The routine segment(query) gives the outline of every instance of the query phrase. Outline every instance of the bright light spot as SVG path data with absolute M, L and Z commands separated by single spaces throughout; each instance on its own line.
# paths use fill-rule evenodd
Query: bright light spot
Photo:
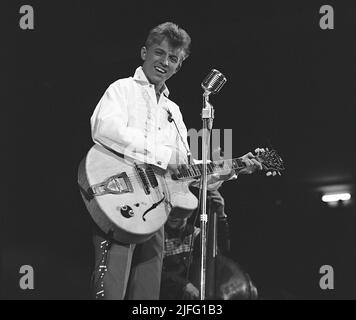
M 322 196 L 322 201 L 325 202 L 336 202 L 340 200 L 342 201 L 346 201 L 350 199 L 351 197 L 350 193 L 340 193 L 336 194 L 327 194 Z

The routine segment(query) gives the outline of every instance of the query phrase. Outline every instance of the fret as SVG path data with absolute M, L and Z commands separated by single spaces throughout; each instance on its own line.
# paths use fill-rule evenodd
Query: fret
M 194 172 L 194 176 L 199 176 L 199 173 L 195 165 L 191 165 L 191 169 L 192 168 Z
M 188 165 L 186 165 L 186 167 L 187 177 L 191 177 L 192 175 L 190 170 L 190 166 Z
M 233 165 L 233 169 L 237 169 L 245 167 L 245 165 L 240 158 L 235 158 L 237 159 L 232 159 Z
M 202 174 L 202 173 L 201 169 L 199 165 L 194 165 L 198 173 L 198 176 L 201 176 Z
M 202 175 L 203 173 L 203 165 L 200 163 L 196 165 L 199 171 L 199 175 Z
M 197 175 L 194 165 L 189 165 L 189 170 L 192 174 L 191 177 L 195 177 Z
M 182 165 L 181 168 L 182 172 L 182 176 L 184 177 L 188 177 L 188 175 L 187 170 L 185 165 Z
M 211 174 L 214 172 L 214 166 L 213 162 L 212 162 L 208 164 L 208 173 Z
M 197 171 L 199 178 L 202 174 L 202 172 L 200 167 L 198 166 L 200 165 L 195 165 L 195 167 Z
M 210 174 L 211 173 L 210 168 L 210 163 L 207 163 L 207 174 Z
M 220 171 L 234 169 L 234 170 L 243 168 L 246 165 L 242 162 L 241 158 L 236 158 L 226 161 L 221 162 L 223 163 L 213 162 L 207 163 L 207 171 L 208 175 L 211 174 L 215 173 L 216 171 Z M 178 178 L 196 178 L 201 176 L 203 171 L 203 166 L 201 162 L 200 164 L 196 164 L 188 165 L 184 164 L 180 166 Z
M 188 170 L 190 177 L 194 177 L 195 175 L 194 169 L 190 166 L 188 166 Z

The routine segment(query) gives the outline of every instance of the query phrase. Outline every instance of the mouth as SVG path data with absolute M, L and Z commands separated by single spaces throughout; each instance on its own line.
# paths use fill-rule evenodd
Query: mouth
M 168 72 L 166 70 L 160 67 L 155 66 L 154 69 L 161 74 L 165 74 Z

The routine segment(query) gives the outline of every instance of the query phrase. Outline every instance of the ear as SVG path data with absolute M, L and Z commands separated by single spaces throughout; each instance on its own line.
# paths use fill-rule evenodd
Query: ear
M 183 62 L 182 60 L 177 67 L 174 73 L 176 73 L 181 69 L 182 65 L 182 61 Z
M 146 59 L 147 50 L 145 46 L 144 45 L 141 49 L 141 57 L 144 62 Z

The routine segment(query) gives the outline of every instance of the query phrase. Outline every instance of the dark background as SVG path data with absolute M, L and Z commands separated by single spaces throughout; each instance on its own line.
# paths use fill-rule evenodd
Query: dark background
M 188 128 L 201 129 L 201 81 L 213 67 L 220 70 L 229 80 L 218 95 L 211 98 L 216 110 L 214 128 L 233 128 L 233 155 L 239 156 L 258 147 L 274 146 L 285 160 L 287 169 L 281 177 L 268 178 L 261 174 L 241 177 L 238 182 L 226 182 L 222 188 L 231 227 L 232 255 L 250 274 L 264 299 L 356 299 L 356 215 L 354 202 L 329 208 L 320 201 L 325 188 L 336 186 L 351 192 L 355 190 L 355 56 L 356 6 L 346 2 L 318 1 L 237 1 L 171 2 L 132 1 L 73 1 L 69 2 L 47 1 L 7 2 L 1 5 L 5 24 L 1 53 L 3 84 L 1 142 L 3 152 L 3 208 L 1 218 L 1 291 L 3 299 L 88 299 L 90 274 L 93 264 L 90 222 L 76 185 L 77 166 L 91 146 L 89 119 L 98 101 L 110 83 L 120 78 L 132 75 L 140 62 L 140 50 L 150 29 L 163 21 L 172 21 L 185 28 L 192 38 L 192 53 L 180 72 L 167 83 L 173 100 L 180 106 Z M 18 286 L 21 265 L 31 265 L 35 272 L 35 289 L 23 291 Z M 333 5 L 335 13 L 335 30 L 321 30 L 319 8 L 325 4 Z M 35 30 L 21 30 L 19 9 L 25 3 L 34 7 Z M 319 268 L 324 265 L 333 266 L 335 274 L 335 290 L 321 290 Z

